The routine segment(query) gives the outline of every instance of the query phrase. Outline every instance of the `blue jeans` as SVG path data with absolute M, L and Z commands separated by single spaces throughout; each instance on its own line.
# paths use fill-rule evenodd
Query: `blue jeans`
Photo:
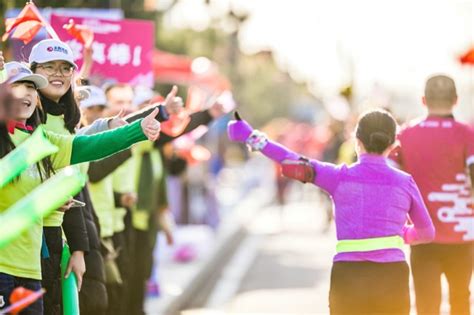
M 5 308 L 9 306 L 10 304 L 9 298 L 14 289 L 18 287 L 23 287 L 33 291 L 37 291 L 41 289 L 41 281 L 32 279 L 17 277 L 4 273 L 0 273 L 0 310 Z M 43 302 L 42 297 L 23 310 L 20 314 L 25 315 L 43 315 Z

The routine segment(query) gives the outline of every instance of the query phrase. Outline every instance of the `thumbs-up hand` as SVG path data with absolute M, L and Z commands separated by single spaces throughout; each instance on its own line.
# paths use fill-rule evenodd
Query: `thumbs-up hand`
M 155 118 L 159 111 L 159 108 L 154 108 L 156 109 L 142 120 L 141 125 L 143 132 L 147 138 L 151 141 L 155 141 L 158 139 L 161 129 L 161 125 Z
M 183 109 L 183 101 L 181 97 L 177 97 L 178 88 L 175 84 L 171 90 L 166 97 L 165 102 L 164 100 L 164 105 L 166 109 L 169 114 L 179 114 Z
M 124 120 L 125 114 L 125 112 L 122 108 L 119 113 L 115 116 L 111 118 L 108 122 L 109 129 L 114 129 L 128 124 L 127 121 Z
M 234 117 L 235 115 L 235 120 L 230 121 L 228 124 L 228 136 L 231 141 L 238 142 L 246 142 L 249 136 L 252 134 L 253 130 L 252 126 L 249 124 L 244 120 L 242 120 L 237 112 L 235 112 Z

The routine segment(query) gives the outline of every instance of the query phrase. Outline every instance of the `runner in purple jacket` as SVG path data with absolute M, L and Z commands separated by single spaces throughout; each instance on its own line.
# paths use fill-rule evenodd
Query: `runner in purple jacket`
M 323 189 L 331 196 L 335 205 L 335 219 L 338 241 L 331 276 L 329 303 L 331 314 L 409 314 L 410 307 L 409 288 L 409 273 L 403 250 L 403 244 L 416 244 L 430 242 L 434 237 L 434 227 L 417 186 L 411 176 L 389 165 L 386 158 L 394 143 L 396 132 L 396 122 L 390 114 L 384 111 L 375 110 L 367 113 L 360 118 L 356 130 L 358 161 L 350 166 L 326 163 L 315 160 L 309 160 L 266 138 L 264 134 L 252 128 L 248 123 L 236 116 L 237 120 L 231 121 L 228 127 L 229 138 L 233 141 L 245 143 L 254 151 L 259 151 L 282 166 L 283 175 L 306 182 L 311 182 Z

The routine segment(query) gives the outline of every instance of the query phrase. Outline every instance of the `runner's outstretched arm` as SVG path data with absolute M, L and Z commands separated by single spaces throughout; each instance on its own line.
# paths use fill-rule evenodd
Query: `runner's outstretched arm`
M 304 182 L 310 182 L 320 187 L 325 190 L 330 194 L 334 192 L 339 182 L 339 175 L 343 167 L 335 165 L 331 163 L 327 163 L 312 159 L 308 159 L 292 151 L 280 144 L 270 140 L 262 132 L 255 130 L 244 120 L 236 113 L 235 120 L 229 122 L 228 129 L 228 136 L 231 141 L 244 143 L 248 145 L 252 151 L 259 151 L 264 155 L 282 166 L 283 175 Z

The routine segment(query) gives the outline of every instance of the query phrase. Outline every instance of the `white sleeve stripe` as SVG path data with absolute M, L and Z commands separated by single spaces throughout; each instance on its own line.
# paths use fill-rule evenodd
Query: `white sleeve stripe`
M 466 161 L 466 165 L 471 166 L 469 165 L 474 164 L 474 155 L 470 156 L 469 156 Z

